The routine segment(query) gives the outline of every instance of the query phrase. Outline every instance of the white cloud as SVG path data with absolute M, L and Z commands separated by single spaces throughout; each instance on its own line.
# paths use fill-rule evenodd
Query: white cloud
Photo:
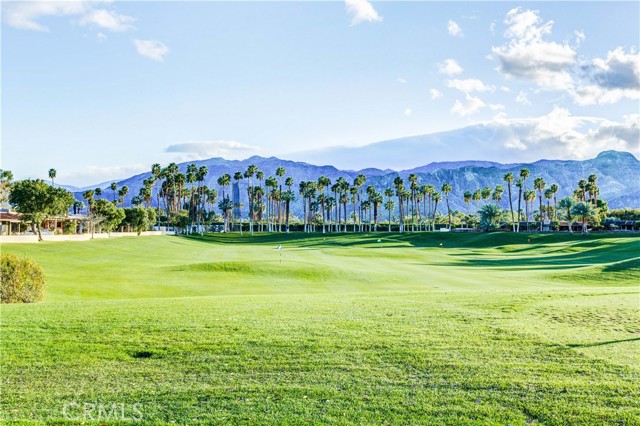
M 133 28 L 132 24 L 135 20 L 134 18 L 116 13 L 105 9 L 93 9 L 84 15 L 79 21 L 79 25 L 95 25 L 112 31 L 119 32 L 125 31 Z
M 404 115 L 408 117 L 412 115 L 412 109 L 410 108 L 406 108 L 404 111 Z
M 352 15 L 352 20 L 351 25 L 356 25 L 362 22 L 378 22 L 382 21 L 382 18 L 376 11 L 368 0 L 345 0 L 345 6 L 348 14 Z
M 405 84 L 408 82 L 405 79 L 401 78 L 397 78 L 396 81 L 401 84 Z
M 169 52 L 169 48 L 161 42 L 154 40 L 142 40 L 134 39 L 133 42 L 137 50 L 140 55 L 156 61 L 160 62 L 164 60 L 164 56 Z
M 553 20 L 543 23 L 537 11 L 525 10 L 516 7 L 507 13 L 504 23 L 508 26 L 504 36 L 510 40 L 508 44 L 497 47 L 492 47 L 493 56 L 500 61 L 499 71 L 509 77 L 514 77 L 533 81 L 541 88 L 547 90 L 572 90 L 573 82 L 570 71 L 576 62 L 576 52 L 568 45 L 544 40 L 544 36 L 550 34 L 553 26 Z
M 14 28 L 38 31 L 48 31 L 48 27 L 43 25 L 38 22 L 40 18 L 48 16 L 66 16 L 81 15 L 87 12 L 91 7 L 90 3 L 85 1 L 62 1 L 58 2 L 50 1 L 29 1 L 7 2 L 2 1 L 3 18 L 6 23 Z
M 48 31 L 48 28 L 38 21 L 42 18 L 52 16 L 79 16 L 77 23 L 81 25 L 94 25 L 112 31 L 125 31 L 133 28 L 132 23 L 136 20 L 129 16 L 121 15 L 109 10 L 95 7 L 110 2 L 101 0 L 94 1 L 68 0 L 66 1 L 29 1 L 3 2 L 3 18 L 7 24 L 15 28 L 38 31 Z
M 164 152 L 186 154 L 185 161 L 189 160 L 204 159 L 215 157 L 221 157 L 227 159 L 244 159 L 250 154 L 260 151 L 260 147 L 243 144 L 236 141 L 217 140 L 213 141 L 198 141 L 182 143 L 171 145 L 166 148 Z
M 441 74 L 450 75 L 458 75 L 463 72 L 463 68 L 459 65 L 457 61 L 453 59 L 445 59 L 444 62 L 438 64 L 438 70 Z
M 580 105 L 599 104 L 610 104 L 615 103 L 625 98 L 636 100 L 640 99 L 640 54 L 632 52 L 627 54 L 621 47 L 609 52 L 606 59 L 598 58 L 593 59 L 591 63 L 582 67 L 585 74 L 583 84 L 575 90 L 573 94 L 575 102 Z
M 640 148 L 639 144 L 640 138 L 640 114 L 630 114 L 624 116 L 624 122 L 620 123 L 610 122 L 605 123 L 596 130 L 591 130 L 588 135 L 590 139 L 598 143 L 613 144 L 619 145 L 622 144 L 623 148 L 626 147 L 637 155 L 640 154 Z
M 585 34 L 583 31 L 579 31 L 575 30 L 574 33 L 575 41 L 576 45 L 580 45 L 586 38 Z
M 447 87 L 456 89 L 465 93 L 478 92 L 493 92 L 496 88 L 493 86 L 485 85 L 481 80 L 477 79 L 467 79 L 463 80 L 457 79 L 447 80 Z
M 430 91 L 431 99 L 434 100 L 438 99 L 443 97 L 443 93 L 436 89 L 431 88 Z
M 103 33 L 98 33 L 97 32 L 96 37 L 99 42 L 104 42 L 109 38 Z
M 516 102 L 522 105 L 531 105 L 531 103 L 527 96 L 528 95 L 524 92 L 520 91 L 515 100 L 516 100 Z
M 421 165 L 423 160 L 412 154 L 419 150 L 425 150 L 431 153 L 428 161 L 487 160 L 509 163 L 531 162 L 543 159 L 583 159 L 594 158 L 601 152 L 607 150 L 627 151 L 640 158 L 638 143 L 640 136 L 640 114 L 625 116 L 623 120 L 610 121 L 602 118 L 583 116 L 574 116 L 565 108 L 554 108 L 548 114 L 536 117 L 522 118 L 508 118 L 504 112 L 497 113 L 494 118 L 453 130 L 425 135 L 414 135 L 358 147 L 339 147 L 298 153 L 294 159 L 319 164 L 331 164 L 339 168 L 355 170 L 366 167 L 391 168 L 397 170 L 404 170 Z
M 455 105 L 451 108 L 450 113 L 458 115 L 462 117 L 470 115 L 475 113 L 481 109 L 487 107 L 487 104 L 477 97 L 474 97 L 468 94 L 466 96 L 465 102 L 461 102 L 460 100 L 456 100 Z
M 449 19 L 447 27 L 448 33 L 452 36 L 457 37 L 461 37 L 463 36 L 463 32 L 459 25 L 454 21 Z
M 625 116 L 624 122 L 618 123 L 601 118 L 573 116 L 567 109 L 556 107 L 548 114 L 538 117 L 522 119 L 508 119 L 502 114 L 498 114 L 492 121 L 481 123 L 485 127 L 490 129 L 495 138 L 505 148 L 525 153 L 516 154 L 520 158 L 532 159 L 549 158 L 570 158 L 581 159 L 592 158 L 602 151 L 612 149 L 624 151 L 638 152 L 637 142 L 640 138 L 640 115 L 636 114 Z

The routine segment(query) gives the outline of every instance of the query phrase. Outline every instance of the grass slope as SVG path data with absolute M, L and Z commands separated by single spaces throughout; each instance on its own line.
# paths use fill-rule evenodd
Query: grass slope
M 104 419 L 93 412 L 74 423 L 99 424 L 298 424 L 305 423 L 328 424 L 640 424 L 640 239 L 632 236 L 591 236 L 488 234 L 323 235 L 259 235 L 255 238 L 221 234 L 204 238 L 148 237 L 30 245 L 5 245 L 1 249 L 32 257 L 42 264 L 48 277 L 47 300 L 42 304 L 2 306 L 2 392 L 0 420 L 7 424 L 67 424 L 62 413 L 65 402 L 123 404 L 129 419 L 134 402 L 142 404 L 143 421 Z

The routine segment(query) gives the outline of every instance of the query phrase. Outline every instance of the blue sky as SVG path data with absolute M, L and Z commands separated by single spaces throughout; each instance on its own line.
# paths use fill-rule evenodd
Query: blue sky
M 603 149 L 624 149 L 639 155 L 640 72 L 638 2 L 372 2 L 352 0 L 345 2 L 2 2 L 2 167 L 13 170 L 17 178 L 46 176 L 48 168 L 57 168 L 60 182 L 82 186 L 146 171 L 150 164 L 221 156 L 238 160 L 255 154 L 313 161 L 316 150 L 336 146 L 357 146 L 400 137 L 446 131 L 476 125 L 518 128 L 518 137 L 500 142 L 485 161 L 534 161 L 547 151 L 559 158 L 590 158 Z M 431 162 L 428 152 L 393 167 L 411 167 Z M 469 159 L 462 148 L 456 160 Z

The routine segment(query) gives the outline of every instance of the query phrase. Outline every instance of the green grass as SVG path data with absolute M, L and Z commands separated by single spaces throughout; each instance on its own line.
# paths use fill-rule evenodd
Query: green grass
M 142 404 L 142 421 L 87 418 L 85 424 L 526 424 L 640 424 L 640 238 L 634 236 L 475 234 L 378 234 L 362 235 L 216 235 L 203 238 L 147 237 L 81 242 L 3 245 L 2 250 L 32 257 L 42 264 L 48 279 L 44 304 L 2 306 L 2 323 L 0 420 L 5 424 L 82 424 L 63 419 L 64 403 L 124 404 L 128 418 L 134 403 Z

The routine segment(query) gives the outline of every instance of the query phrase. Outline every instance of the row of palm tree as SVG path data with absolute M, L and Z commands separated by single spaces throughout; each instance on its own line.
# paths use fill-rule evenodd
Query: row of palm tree
M 438 188 L 428 184 L 420 184 L 417 174 L 410 174 L 406 180 L 397 175 L 391 185 L 380 192 L 372 185 L 365 186 L 367 179 L 364 174 L 357 175 L 351 182 L 340 176 L 335 181 L 325 176 L 300 182 L 294 192 L 294 178 L 286 176 L 285 167 L 278 167 L 273 176 L 268 176 L 255 165 L 248 166 L 246 170 L 219 176 L 216 181 L 221 190 L 221 200 L 216 189 L 207 187 L 205 181 L 209 171 L 207 167 L 189 164 L 183 174 L 175 162 L 163 167 L 155 163 L 138 194 L 130 201 L 135 205 L 153 206 L 155 197 L 155 208 L 164 213 L 167 224 L 171 224 L 178 216 L 186 214 L 191 230 L 194 226 L 199 229 L 214 216 L 216 205 L 222 217 L 224 231 L 243 230 L 242 223 L 248 223 L 248 232 L 290 232 L 291 204 L 299 197 L 302 201 L 303 211 L 301 220 L 304 232 L 313 232 L 318 228 L 323 232 L 359 232 L 377 230 L 382 207 L 387 211 L 387 224 L 397 223 L 400 232 L 435 230 L 439 206 L 444 200 L 446 208 L 446 226 L 450 230 L 453 225 L 450 195 L 453 189 L 451 183 L 445 182 Z M 463 201 L 466 206 L 465 227 L 469 225 L 473 204 L 477 218 L 485 205 L 500 205 L 506 193 L 510 215 L 504 220 L 511 223 L 512 232 L 520 232 L 523 221 L 528 232 L 530 222 L 538 222 L 541 231 L 545 220 L 558 221 L 558 211 L 564 212 L 563 217 L 570 220 L 572 210 L 580 201 L 597 209 L 599 192 L 596 174 L 580 180 L 570 200 L 557 200 L 558 184 L 547 185 L 542 177 L 531 178 L 529 169 L 523 167 L 516 178 L 511 171 L 503 175 L 503 184 L 463 192 Z M 115 182 L 110 185 L 114 204 L 124 204 L 128 189 L 125 185 L 119 189 Z M 100 187 L 82 194 L 86 200 L 101 195 Z M 239 190 L 241 181 L 247 182 L 245 196 Z M 52 181 L 57 176 L 54 168 L 48 173 Z M 161 220 L 158 213 L 158 226 Z

